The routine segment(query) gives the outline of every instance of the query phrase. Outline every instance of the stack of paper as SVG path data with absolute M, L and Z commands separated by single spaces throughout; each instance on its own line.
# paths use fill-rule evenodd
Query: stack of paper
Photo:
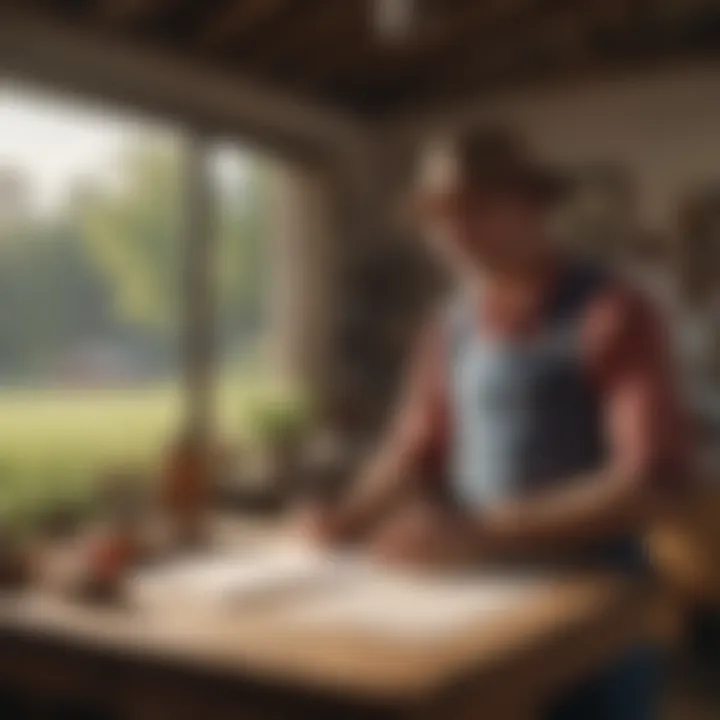
M 322 594 L 304 598 L 289 611 L 295 620 L 318 627 L 329 626 L 346 628 L 393 638 L 423 640 L 456 633 L 475 622 L 512 609 L 513 604 L 525 601 L 539 581 L 525 578 L 471 577 L 460 579 L 426 578 L 419 576 L 394 575 L 378 570 L 377 574 L 366 572 L 354 582 L 346 582 L 325 590 Z
M 140 574 L 132 582 L 133 597 L 140 607 L 162 610 L 178 610 L 189 603 L 212 609 L 239 609 L 252 601 L 271 600 L 278 619 L 306 627 L 354 630 L 405 640 L 427 640 L 459 632 L 466 626 L 508 610 L 513 604 L 527 601 L 527 596 L 545 582 L 538 578 L 518 576 L 492 576 L 475 573 L 448 576 L 414 575 L 377 566 L 360 558 L 294 545 L 281 544 L 249 549 L 243 552 L 185 560 Z
M 226 607 L 303 587 L 322 586 L 342 572 L 339 562 L 332 556 L 299 546 L 280 546 L 268 548 L 255 548 L 242 553 L 203 556 L 179 561 L 138 574 L 131 582 L 131 594 L 139 607 L 160 606 L 177 599 L 210 606 Z

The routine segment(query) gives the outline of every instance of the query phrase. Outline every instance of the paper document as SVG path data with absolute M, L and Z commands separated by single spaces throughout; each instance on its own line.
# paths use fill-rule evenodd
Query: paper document
M 512 605 L 528 601 L 528 595 L 541 586 L 539 579 L 496 577 L 470 577 L 466 579 L 428 578 L 409 576 L 405 577 L 378 570 L 376 574 L 366 572 L 354 582 L 346 582 L 325 590 L 322 594 L 304 598 L 289 611 L 296 621 L 320 627 L 342 627 L 399 639 L 426 640 L 458 632 L 475 622 L 512 610 Z
M 427 640 L 454 633 L 475 622 L 512 609 L 513 604 L 528 601 L 528 596 L 546 584 L 547 578 L 519 576 L 491 576 L 479 574 L 437 575 L 410 574 L 376 565 L 357 556 L 322 551 L 294 544 L 281 544 L 251 547 L 242 551 L 187 559 L 143 572 L 132 580 L 131 591 L 137 606 L 166 613 L 190 604 L 211 609 L 239 609 L 248 602 L 271 599 L 279 620 L 307 627 L 348 629 L 400 639 Z
M 346 569 L 347 563 L 341 563 L 339 558 L 306 547 L 291 545 L 280 545 L 260 548 L 256 547 L 243 552 L 204 556 L 182 560 L 138 574 L 131 582 L 131 594 L 139 606 L 160 605 L 173 600 L 189 601 L 210 606 L 234 606 L 238 603 L 296 589 L 323 585 L 336 578 Z

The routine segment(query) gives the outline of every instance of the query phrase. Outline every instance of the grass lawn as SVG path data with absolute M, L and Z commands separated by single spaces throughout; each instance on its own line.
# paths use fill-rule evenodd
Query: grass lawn
M 24 517 L 60 504 L 81 503 L 91 497 L 93 487 L 104 470 L 118 465 L 152 469 L 164 445 L 177 429 L 181 417 L 182 399 L 178 390 L 167 386 L 116 390 L 0 390 L 0 519 Z M 243 403 L 252 387 L 248 380 L 223 383 L 218 393 L 221 427 L 232 432 L 239 424 Z
M 79 502 L 88 497 L 103 468 L 117 464 L 138 464 L 146 467 L 154 461 L 163 444 L 176 426 L 180 408 L 180 398 L 177 392 L 159 388 L 104 391 L 37 391 L 17 390 L 0 392 L 0 513 L 12 516 L 66 502 Z

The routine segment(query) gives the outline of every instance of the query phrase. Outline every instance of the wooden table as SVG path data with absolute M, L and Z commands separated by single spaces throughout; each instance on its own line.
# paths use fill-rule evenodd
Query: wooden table
M 683 504 L 678 504 L 671 515 L 663 520 L 651 535 L 650 545 L 659 574 L 669 588 L 677 594 L 679 600 L 689 607 L 700 606 L 720 613 L 720 565 L 717 559 L 720 555 L 720 470 L 720 453 L 716 449 L 713 454 L 708 453 L 695 486 L 685 499 Z
M 111 717 L 160 720 L 211 720 L 215 718 L 374 717 L 528 719 L 536 716 L 547 700 L 648 634 L 655 592 L 627 580 L 599 575 L 553 580 L 528 596 L 527 604 L 499 614 L 439 643 L 402 642 L 328 629 L 321 631 L 298 626 L 272 606 L 245 608 L 226 615 L 170 612 L 163 618 L 126 610 L 94 607 L 29 592 L 0 599 L 0 684 L 20 691 L 112 710 Z

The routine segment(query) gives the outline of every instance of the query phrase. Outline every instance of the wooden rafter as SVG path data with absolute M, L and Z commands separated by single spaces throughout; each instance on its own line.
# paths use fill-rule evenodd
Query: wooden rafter
M 530 10 L 521 23 L 506 28 L 481 45 L 466 44 L 460 46 L 435 67 L 433 71 L 421 78 L 419 72 L 412 78 L 405 78 L 409 93 L 413 93 L 421 82 L 439 97 L 470 87 L 479 90 L 484 86 L 495 84 L 520 72 L 531 77 L 553 65 L 556 72 L 562 67 L 582 69 L 596 60 L 590 37 L 598 28 L 598 17 L 587 9 L 569 1 L 557 5 L 553 13 L 543 12 L 541 4 Z M 625 23 L 631 22 L 632 13 L 628 12 L 624 16 L 614 15 L 611 27 L 618 32 L 620 18 L 624 17 Z M 617 6 L 624 0 L 615 0 Z
M 97 15 L 105 22 L 115 24 L 128 24 L 142 20 L 168 9 L 174 4 L 177 0 L 98 0 L 97 5 Z
M 198 44 L 202 47 L 208 49 L 221 49 L 240 42 L 244 38 L 249 36 L 260 27 L 274 18 L 277 14 L 282 12 L 292 4 L 292 0 L 232 0 L 225 9 L 212 14 L 207 23 L 198 33 Z
M 329 4 L 324 0 L 313 0 L 297 23 L 287 25 L 274 35 L 271 49 L 263 48 L 261 57 L 271 67 L 280 69 L 297 64 L 298 68 L 305 69 L 305 60 L 316 56 L 321 47 L 327 50 L 335 46 L 336 38 L 341 38 L 344 47 L 358 47 L 373 34 L 368 15 L 368 0 L 345 0 Z M 333 62 L 333 56 L 329 53 L 326 61 Z
M 469 38 L 474 42 L 481 42 L 485 34 L 492 35 L 496 26 L 526 10 L 536 0 L 492 0 L 492 2 L 457 4 L 455 8 L 418 21 L 416 29 L 404 40 L 396 45 L 381 44 L 373 34 L 368 34 L 361 46 L 349 44 L 341 36 L 327 46 L 324 53 L 314 52 L 303 58 L 303 73 L 308 85 L 334 84 L 344 77 L 355 77 L 363 75 L 376 75 L 382 80 L 390 76 L 401 75 L 408 69 L 424 63 L 425 58 L 442 54 L 455 43 Z
M 182 123 L 215 129 L 219 133 L 243 134 L 248 140 L 266 143 L 291 156 L 321 157 L 323 153 L 351 151 L 364 141 L 362 127 L 336 109 L 312 102 L 305 102 L 279 89 L 261 84 L 236 72 L 221 71 L 183 55 L 149 47 L 133 46 L 131 52 L 125 39 L 99 34 L 87 26 L 79 26 L 24 11 L 17 11 L 0 4 L 0 66 L 6 74 L 70 89 Z
M 610 64 L 653 53 L 707 52 L 720 33 L 720 0 L 481 0 L 418 0 L 414 24 L 407 36 L 390 42 L 372 30 L 373 0 L 85 0 L 81 3 L 53 0 L 0 0 L 0 7 L 8 6 L 37 18 L 54 19 L 71 26 L 79 19 L 78 26 L 99 38 L 108 38 L 108 28 L 129 41 L 142 34 L 143 45 L 204 66 L 291 91 L 292 96 L 311 98 L 366 113 L 391 111 L 478 91 L 487 83 L 516 81 L 545 73 L 562 76 L 568 65 L 595 62 Z
M 518 61 L 526 59 L 538 35 L 545 43 L 549 32 L 566 36 L 567 13 L 555 13 L 550 17 L 544 11 L 545 5 L 539 0 L 518 0 L 510 12 L 498 14 L 480 27 L 466 27 L 464 32 L 454 33 L 454 43 L 437 46 L 432 52 L 429 48 L 413 56 L 403 58 L 404 62 L 396 64 L 393 73 L 390 67 L 382 75 L 382 80 L 365 89 L 368 102 L 373 102 L 378 110 L 393 103 L 400 104 L 420 103 L 428 96 L 445 97 L 450 90 L 457 93 L 459 84 L 464 83 L 475 90 L 480 90 L 488 79 L 517 66 Z M 366 64 L 354 74 L 345 75 L 359 83 L 373 72 Z M 557 6 L 570 5 L 570 0 L 562 0 Z

